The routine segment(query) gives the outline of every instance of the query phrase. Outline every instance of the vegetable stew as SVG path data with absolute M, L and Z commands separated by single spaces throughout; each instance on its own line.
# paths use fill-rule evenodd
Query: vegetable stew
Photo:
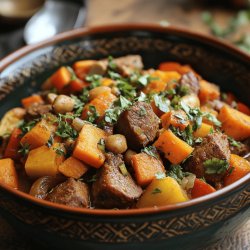
M 144 69 L 142 59 L 139 55 L 129 55 L 125 57 L 78 61 L 70 66 L 62 66 L 44 82 L 40 92 L 21 100 L 22 106 L 8 111 L 0 122 L 0 181 L 16 189 L 26 192 L 40 199 L 75 207 L 118 209 L 153 207 L 183 202 L 212 193 L 238 180 L 250 172 L 250 108 L 239 100 L 231 93 L 223 93 L 218 86 L 204 79 L 188 65 L 182 65 L 177 62 L 162 62 L 157 69 Z

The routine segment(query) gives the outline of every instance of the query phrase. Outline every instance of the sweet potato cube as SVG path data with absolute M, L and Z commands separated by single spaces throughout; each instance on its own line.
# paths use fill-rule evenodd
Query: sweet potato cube
M 11 159 L 9 158 L 5 158 L 7 159 L 0 159 L 0 182 L 4 183 L 4 184 L 8 185 L 13 188 L 17 189 L 18 187 L 18 178 L 16 170 L 14 165 L 14 161 Z
M 132 156 L 131 160 L 133 169 L 134 169 L 137 182 L 140 186 L 146 186 L 151 183 L 157 173 L 164 173 L 165 171 L 164 167 L 162 163 L 159 159 L 155 158 L 154 157 L 142 152 L 142 153 L 137 154 Z
M 98 147 L 98 142 L 106 137 L 106 133 L 102 129 L 98 128 L 93 125 L 89 124 L 85 124 L 81 130 L 77 139 L 75 148 L 73 152 L 73 156 L 78 159 L 93 167 L 98 168 L 102 165 L 103 165 L 105 158 L 104 153 Z
M 38 178 L 44 176 L 55 176 L 59 173 L 58 169 L 59 165 L 63 162 L 64 158 L 63 154 L 64 150 L 63 146 L 58 143 L 54 143 L 50 148 L 46 146 L 45 145 L 32 150 L 29 152 L 28 157 L 25 164 L 25 170 L 28 176 L 32 178 Z

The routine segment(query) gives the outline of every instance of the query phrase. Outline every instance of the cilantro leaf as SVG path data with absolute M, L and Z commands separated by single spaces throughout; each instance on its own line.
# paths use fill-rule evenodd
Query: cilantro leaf
M 155 94 L 153 97 L 153 99 L 155 103 L 156 106 L 163 112 L 167 112 L 169 111 L 170 101 L 171 100 L 169 100 L 165 97 L 164 96 L 159 94 Z
M 141 150 L 141 152 L 143 152 L 149 155 L 150 156 L 154 157 L 154 158 L 158 159 L 158 156 L 156 148 L 153 146 L 148 146 L 150 147 L 146 147 Z
M 205 173 L 208 174 L 221 174 L 225 173 L 228 169 L 229 168 L 229 164 L 226 160 L 222 160 L 214 157 L 214 158 L 209 159 L 204 162 L 203 164 L 205 168 Z

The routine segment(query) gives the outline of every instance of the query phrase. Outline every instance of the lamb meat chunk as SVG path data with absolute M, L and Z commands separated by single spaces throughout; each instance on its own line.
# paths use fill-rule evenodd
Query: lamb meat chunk
M 215 132 L 217 133 L 210 134 L 208 135 L 204 138 L 202 143 L 194 149 L 193 154 L 186 162 L 185 165 L 185 169 L 193 173 L 199 178 L 205 177 L 206 180 L 214 184 L 221 181 L 225 175 L 227 173 L 215 174 L 208 174 L 205 172 L 206 168 L 203 164 L 205 161 L 213 158 L 217 158 L 217 159 L 229 161 L 230 157 L 229 143 L 228 142 L 227 136 L 219 132 Z
M 31 119 L 38 118 L 45 114 L 49 113 L 52 109 L 52 105 L 46 104 L 48 105 L 35 103 L 33 104 L 26 109 L 27 113 L 26 114 L 26 119 Z
M 200 87 L 198 78 L 196 77 L 194 73 L 190 71 L 190 72 L 187 73 L 183 75 L 182 76 L 179 82 L 180 86 L 183 87 L 188 88 L 186 89 L 190 92 L 188 93 L 193 93 L 197 95 L 199 91 Z
M 126 176 L 121 173 L 119 166 L 124 163 L 121 155 L 115 155 L 112 153 L 106 153 L 106 160 L 104 164 L 97 174 L 97 180 L 93 184 L 92 189 L 92 193 L 93 203 L 95 207 L 106 208 L 128 208 L 132 206 L 135 202 L 141 195 L 142 191 L 141 187 L 136 184 L 129 173 Z
M 242 142 L 239 142 L 239 146 L 230 146 L 230 150 L 232 154 L 235 154 L 243 157 L 248 154 L 250 153 L 250 138 Z
M 51 192 L 47 194 L 46 200 L 56 203 L 57 203 L 73 207 L 89 207 L 89 190 L 88 185 L 80 181 L 76 181 L 75 179 L 71 178 L 68 179 L 68 180 L 60 184 L 54 188 L 53 188 Z
M 119 118 L 116 125 L 116 129 L 118 133 L 122 134 L 126 137 L 129 147 L 130 148 L 136 150 L 140 149 L 148 144 L 148 143 L 153 142 L 157 134 L 159 127 L 159 120 L 153 111 L 151 105 L 147 103 L 143 102 L 136 102 L 127 110 L 122 113 Z

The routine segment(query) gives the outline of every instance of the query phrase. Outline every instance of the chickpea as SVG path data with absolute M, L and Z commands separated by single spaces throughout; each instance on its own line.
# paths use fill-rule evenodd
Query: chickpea
M 79 130 L 80 132 L 82 128 L 85 123 L 82 119 L 78 118 L 76 118 L 72 121 L 72 125 L 75 130 L 79 132 Z
M 99 95 L 103 93 L 110 93 L 111 91 L 111 89 L 109 87 L 105 86 L 100 86 L 98 87 L 97 87 L 89 91 L 89 100 L 93 100 L 95 98 Z
M 105 147 L 110 151 L 114 153 L 119 154 L 124 153 L 127 149 L 127 144 L 125 136 L 124 136 L 120 134 L 114 134 L 116 135 L 111 135 L 106 138 L 105 143 Z
M 53 108 L 56 113 L 59 113 L 64 114 L 73 110 L 75 102 L 71 97 L 64 95 L 60 95 L 56 97 L 53 103 Z
M 191 107 L 192 108 L 200 107 L 200 102 L 198 96 L 194 94 L 191 94 L 183 96 L 180 100 L 182 100 L 180 101 L 187 105 Z
M 49 104 L 53 104 L 53 103 L 58 95 L 53 93 L 49 93 L 47 96 L 47 101 L 48 99 Z
M 125 154 L 124 157 L 125 164 L 129 166 L 131 165 L 131 160 L 133 155 L 137 154 L 135 151 L 128 149 Z

